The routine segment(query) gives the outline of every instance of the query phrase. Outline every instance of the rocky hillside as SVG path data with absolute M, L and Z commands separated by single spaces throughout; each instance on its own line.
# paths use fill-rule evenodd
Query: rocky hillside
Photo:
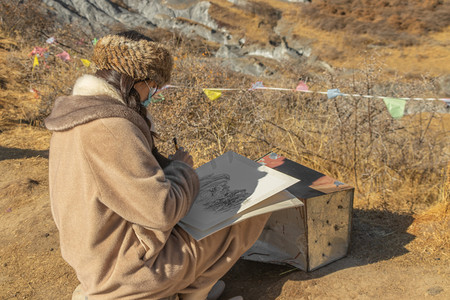
M 438 84 L 443 84 L 441 96 L 449 96 L 450 52 L 450 1 L 372 1 L 274 0 L 212 0 L 208 1 L 190 0 L 186 1 L 176 0 L 42 0 L 48 12 L 58 20 L 58 24 L 70 24 L 82 29 L 87 36 L 97 37 L 119 28 L 137 28 L 163 30 L 202 43 L 205 47 L 204 56 L 215 57 L 232 70 L 254 75 L 276 78 L 284 71 L 278 67 L 278 62 L 288 60 L 296 73 L 312 72 L 317 73 L 332 73 L 337 68 L 348 70 L 366 68 L 369 61 L 376 61 L 387 77 L 387 81 L 403 76 L 410 79 L 418 79 L 428 76 L 436 77 Z
M 151 29 L 160 28 L 175 32 L 189 38 L 202 40 L 209 44 L 214 51 L 213 56 L 228 59 L 226 64 L 236 70 L 259 76 L 266 74 L 274 74 L 274 70 L 269 70 L 261 60 L 256 61 L 240 60 L 244 57 L 253 56 L 278 60 L 283 59 L 301 60 L 304 56 L 308 57 L 311 53 L 310 47 L 281 34 L 275 28 L 282 15 L 282 11 L 267 4 L 236 0 L 211 2 L 194 0 L 186 1 L 172 0 L 168 1 L 152 0 L 115 0 L 111 1 L 103 0 L 44 0 L 44 2 L 60 21 L 79 25 L 89 33 L 95 35 L 102 35 L 118 27 L 125 27 L 132 28 L 139 27 Z M 243 19 L 255 34 L 256 30 L 263 38 L 254 39 L 253 34 L 249 34 L 237 26 Z M 240 20 L 237 24 L 236 19 Z

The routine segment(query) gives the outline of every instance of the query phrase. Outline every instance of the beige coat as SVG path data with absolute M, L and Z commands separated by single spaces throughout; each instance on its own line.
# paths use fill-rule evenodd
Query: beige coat
M 267 220 L 267 216 L 253 219 L 228 228 L 198 242 L 176 225 L 181 218 L 186 215 L 199 190 L 199 182 L 195 171 L 184 162 L 174 161 L 162 169 L 162 158 L 155 159 L 153 142 L 149 128 L 139 115 L 125 106 L 119 96 L 104 81 L 86 74 L 76 82 L 72 96 L 58 98 L 51 114 L 46 120 L 46 127 L 53 131 L 50 148 L 49 172 L 51 209 L 59 231 L 62 256 L 75 270 L 84 292 L 90 299 L 157 299 L 179 293 L 191 293 L 211 285 L 227 272 L 237 259 L 255 242 Z

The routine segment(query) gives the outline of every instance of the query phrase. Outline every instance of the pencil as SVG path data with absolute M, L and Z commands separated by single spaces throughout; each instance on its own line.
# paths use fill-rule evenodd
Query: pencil
M 176 137 L 174 137 L 173 140 L 175 148 L 175 150 L 178 150 L 178 146 Z

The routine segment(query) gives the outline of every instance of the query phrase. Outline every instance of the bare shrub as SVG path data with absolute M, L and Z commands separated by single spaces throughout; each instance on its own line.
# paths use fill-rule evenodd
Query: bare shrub
M 161 149 L 167 153 L 173 152 L 171 140 L 175 135 L 183 145 L 194 152 L 198 165 L 231 149 L 254 160 L 270 151 L 275 151 L 312 168 L 354 185 L 357 190 L 356 204 L 360 206 L 391 209 L 416 210 L 440 199 L 444 177 L 448 179 L 447 164 L 449 157 L 449 139 L 442 126 L 448 121 L 448 117 L 428 109 L 426 113 L 419 110 L 399 120 L 392 119 L 381 99 L 356 97 L 352 98 L 344 97 L 328 100 L 325 95 L 275 91 L 248 91 L 253 79 L 232 73 L 222 68 L 215 62 L 182 55 L 177 61 L 174 80 L 182 87 L 164 92 L 166 100 L 153 105 L 150 109 L 163 133 L 160 140 Z M 342 91 L 354 94 L 374 94 L 374 88 L 382 82 L 382 66 L 374 60 L 365 62 L 365 68 L 355 72 L 351 80 L 343 80 L 339 74 L 331 74 L 315 79 L 315 86 L 340 87 Z M 417 81 L 405 85 L 399 90 L 390 90 L 387 84 L 385 91 L 387 96 L 422 94 L 427 91 L 433 93 L 434 84 L 430 78 L 423 78 L 423 82 Z M 224 92 L 219 100 L 211 101 L 204 95 L 199 87 L 218 87 L 241 87 L 240 91 Z
M 0 0 L 0 27 L 3 32 L 10 36 L 16 37 L 20 37 L 25 40 L 35 40 L 38 33 L 53 26 L 53 19 L 49 17 L 48 12 L 44 10 L 42 1 L 36 0 L 11 1 L 9 0 Z
M 325 95 L 300 93 L 292 91 L 250 91 L 251 83 L 258 79 L 232 72 L 222 67 L 220 61 L 205 54 L 209 46 L 156 33 L 171 48 L 175 62 L 172 84 L 179 86 L 162 91 L 163 100 L 148 107 L 162 136 L 156 142 L 163 153 L 170 154 L 173 150 L 172 138 L 177 137 L 180 144 L 192 152 L 198 166 L 230 149 L 255 160 L 272 150 L 300 163 L 355 186 L 357 191 L 355 202 L 358 207 L 414 210 L 447 197 L 444 192 L 449 176 L 448 167 L 450 144 L 448 132 L 444 124 L 448 124 L 449 115 L 440 113 L 432 107 L 411 109 L 408 115 L 399 120 L 392 120 L 381 99 L 357 97 L 340 97 L 328 100 Z M 81 74 L 95 71 L 83 66 L 79 58 L 89 58 L 92 47 L 90 40 L 94 37 L 73 35 L 74 30 L 67 30 L 56 37 L 61 42 L 51 47 L 52 54 L 47 61 L 48 69 L 43 62 L 32 71 L 32 58 L 27 55 L 36 44 L 30 44 L 19 50 L 11 50 L 11 59 L 7 60 L 6 68 L 17 71 L 15 82 L 25 91 L 32 87 L 40 92 L 37 112 L 33 119 L 43 119 L 49 113 L 55 97 L 69 94 L 75 80 Z M 273 85 L 295 88 L 298 79 L 307 80 L 310 88 L 319 91 L 338 87 L 343 92 L 354 94 L 374 95 L 379 89 L 386 96 L 432 96 L 438 93 L 437 81 L 432 77 L 414 78 L 391 78 L 391 84 L 381 76 L 383 67 L 375 58 L 364 62 L 362 70 L 356 70 L 350 77 L 337 70 L 332 73 L 313 73 L 303 66 L 288 64 L 281 66 L 286 72 L 284 79 L 277 80 Z M 239 88 L 235 91 L 223 91 L 220 99 L 213 101 L 209 100 L 201 88 Z M 52 55 L 66 48 L 71 54 L 73 59 L 67 63 Z M 44 46 L 46 36 L 40 36 L 40 46 Z
M 26 40 L 16 49 L 10 51 L 4 65 L 5 69 L 9 71 L 8 87 L 18 92 L 29 93 L 30 98 L 36 98 L 32 101 L 39 103 L 34 108 L 22 113 L 24 121 L 30 124 L 43 125 L 43 120 L 50 112 L 56 97 L 69 94 L 76 78 L 85 72 L 90 72 L 90 68 L 86 68 L 81 61 L 81 58 L 86 59 L 90 58 L 92 49 L 92 38 L 86 35 L 80 30 L 75 31 L 69 25 L 52 32 L 52 28 L 42 28 L 42 32 L 35 35 L 33 39 Z M 31 53 L 35 47 L 46 48 L 44 55 L 37 55 L 39 65 L 33 67 L 34 57 Z M 64 61 L 55 55 L 62 53 L 64 51 L 68 52 L 71 58 L 69 61 Z M 51 44 L 45 42 L 51 36 L 57 37 L 55 43 Z

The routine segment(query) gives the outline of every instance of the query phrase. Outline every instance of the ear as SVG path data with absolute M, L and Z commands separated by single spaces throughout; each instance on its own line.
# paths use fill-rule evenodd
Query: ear
M 147 85 L 142 81 L 135 83 L 133 87 L 138 93 L 140 97 L 140 101 L 142 101 L 146 100 L 149 91 Z

